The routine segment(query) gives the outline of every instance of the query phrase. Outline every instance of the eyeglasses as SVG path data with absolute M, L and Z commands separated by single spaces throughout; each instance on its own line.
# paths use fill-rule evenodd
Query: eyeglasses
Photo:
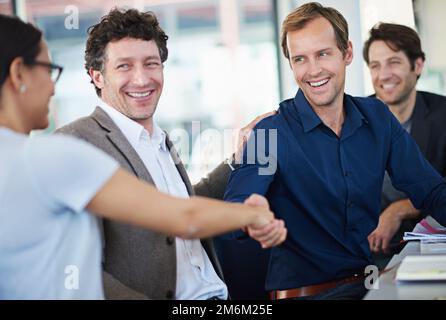
M 58 65 L 46 62 L 36 61 L 35 61 L 31 64 L 33 65 L 37 65 L 49 68 L 49 69 L 51 73 L 51 79 L 55 84 L 58 80 L 63 70 L 63 67 Z

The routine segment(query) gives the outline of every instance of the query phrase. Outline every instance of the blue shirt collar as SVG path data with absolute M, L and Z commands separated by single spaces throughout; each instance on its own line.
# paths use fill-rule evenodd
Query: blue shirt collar
M 294 105 L 296 109 L 298 117 L 302 124 L 303 129 L 305 133 L 309 132 L 317 127 L 321 124 L 323 124 L 322 120 L 318 116 L 313 109 L 306 98 L 301 89 L 299 89 L 294 99 Z M 366 119 L 362 113 L 355 104 L 352 98 L 348 95 L 344 93 L 344 106 L 346 113 L 346 117 L 343 125 L 341 137 L 344 139 L 351 135 L 355 130 L 361 126 L 363 121 L 367 123 Z
M 322 124 L 322 121 L 313 109 L 306 98 L 301 89 L 299 89 L 294 99 L 294 105 L 303 127 L 305 133 L 309 132 L 321 124 Z

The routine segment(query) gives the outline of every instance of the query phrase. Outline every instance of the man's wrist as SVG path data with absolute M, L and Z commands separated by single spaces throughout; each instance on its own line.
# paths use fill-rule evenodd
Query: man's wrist
M 400 200 L 399 200 L 394 203 L 395 207 L 394 215 L 400 220 L 409 219 L 417 215 L 418 209 L 414 208 L 410 200 L 411 199 L 402 199 Z

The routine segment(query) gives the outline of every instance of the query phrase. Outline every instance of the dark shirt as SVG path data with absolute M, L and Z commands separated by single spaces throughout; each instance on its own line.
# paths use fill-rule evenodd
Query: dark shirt
M 400 191 L 399 191 L 393 187 L 389 174 L 386 172 L 384 176 L 381 202 L 381 206 L 382 210 L 386 209 L 390 204 L 398 200 L 405 199 L 407 198 L 406 194 Z M 410 133 L 412 122 L 411 118 L 405 122 L 401 124 L 404 129 L 410 134 Z
M 272 249 L 266 284 L 266 290 L 294 288 L 339 279 L 359 272 L 363 273 L 365 266 L 373 263 L 367 237 L 376 227 L 380 213 L 380 201 L 384 172 L 388 171 L 396 188 L 407 193 L 416 207 L 428 208 L 434 218 L 446 225 L 446 185 L 441 177 L 423 157 L 414 141 L 382 102 L 372 98 L 358 98 L 344 95 L 345 119 L 340 137 L 325 125 L 310 106 L 300 89 L 295 98 L 281 102 L 278 114 L 263 120 L 257 125 L 245 151 L 244 163 L 231 174 L 225 194 L 226 201 L 242 202 L 252 193 L 265 195 L 277 217 L 285 220 L 288 231 L 287 239 L 283 244 Z M 263 162 L 262 154 L 276 156 L 277 168 L 273 174 L 259 174 L 259 170 L 272 166 Z M 267 143 L 257 145 L 253 163 L 248 159 L 254 155 L 248 152 L 252 141 L 259 142 L 264 135 Z M 269 129 L 277 129 L 277 152 L 268 139 L 274 137 L 275 131 Z

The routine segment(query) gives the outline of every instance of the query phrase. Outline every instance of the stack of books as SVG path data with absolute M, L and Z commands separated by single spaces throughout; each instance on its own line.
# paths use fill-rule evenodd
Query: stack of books
M 418 240 L 446 241 L 446 228 L 439 225 L 434 227 L 428 220 L 424 219 L 418 223 L 412 232 L 405 232 L 404 235 L 403 240 L 407 241 Z
M 405 232 L 403 239 L 407 241 L 417 240 L 420 241 L 420 251 L 421 255 L 415 256 L 406 256 L 402 261 L 396 273 L 396 280 L 401 282 L 414 281 L 446 281 L 446 228 L 442 227 L 434 220 L 430 220 L 422 219 L 416 226 L 412 232 Z
M 423 255 L 421 256 L 406 256 L 401 263 L 397 271 L 396 276 L 396 281 L 446 281 L 446 256 L 442 255 L 441 256 L 435 255 Z
M 420 241 L 420 253 L 423 255 L 446 254 L 446 240 L 442 239 L 439 240 L 437 239 L 432 240 L 426 239 Z

